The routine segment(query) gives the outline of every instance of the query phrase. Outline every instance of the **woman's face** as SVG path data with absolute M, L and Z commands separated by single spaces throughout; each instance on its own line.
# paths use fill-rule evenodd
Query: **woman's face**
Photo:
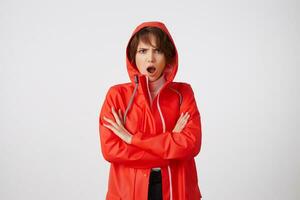
M 166 58 L 164 54 L 160 49 L 156 48 L 156 43 L 155 36 L 152 34 L 149 35 L 150 42 L 151 44 L 146 44 L 140 40 L 138 46 L 137 45 L 137 50 L 135 58 L 136 65 L 140 73 L 147 76 L 148 77 L 150 81 L 154 81 L 158 79 L 162 74 L 164 70 L 166 63 Z M 150 45 L 153 44 L 155 46 Z

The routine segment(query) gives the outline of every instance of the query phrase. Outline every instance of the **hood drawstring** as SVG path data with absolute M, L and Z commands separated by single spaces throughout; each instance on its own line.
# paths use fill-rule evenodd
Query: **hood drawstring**
M 123 123 L 124 125 L 126 121 L 126 117 L 129 110 L 133 102 L 134 97 L 138 88 L 139 80 L 138 81 L 138 76 L 136 73 L 134 76 L 135 87 L 133 93 L 130 98 L 129 104 L 128 104 L 126 109 L 125 112 L 123 119 Z

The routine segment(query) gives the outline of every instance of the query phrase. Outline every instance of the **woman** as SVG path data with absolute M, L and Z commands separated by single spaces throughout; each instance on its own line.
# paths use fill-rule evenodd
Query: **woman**
M 115 85 L 110 88 L 103 103 L 99 119 L 101 147 L 104 158 L 111 163 L 106 200 L 118 199 L 133 200 L 157 200 L 161 199 L 188 200 L 200 199 L 201 195 L 198 185 L 197 172 L 194 157 L 199 153 L 201 145 L 201 129 L 200 116 L 191 86 L 187 83 L 173 82 L 178 68 L 178 57 L 176 48 L 173 40 L 165 25 L 160 22 L 143 22 L 133 32 L 126 49 L 126 59 L 128 74 L 132 82 Z

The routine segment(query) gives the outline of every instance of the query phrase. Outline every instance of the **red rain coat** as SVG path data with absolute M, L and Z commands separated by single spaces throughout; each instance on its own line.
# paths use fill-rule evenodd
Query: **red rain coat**
M 148 195 L 148 184 L 151 168 L 160 167 L 162 175 L 162 188 L 164 200 L 197 200 L 201 198 L 201 194 L 198 185 L 197 172 L 194 157 L 199 153 L 201 146 L 201 127 L 200 116 L 191 86 L 187 83 L 173 82 L 175 76 L 178 68 L 178 56 L 175 44 L 169 32 L 164 24 L 160 22 L 144 22 L 135 29 L 131 37 L 138 31 L 144 27 L 148 26 L 152 26 L 160 28 L 169 36 L 175 47 L 176 56 L 171 63 L 167 65 L 164 71 L 166 82 L 154 99 L 151 106 L 148 88 L 148 78 L 140 73 L 136 67 L 129 61 L 127 44 L 126 58 L 127 68 L 131 82 L 112 86 L 107 93 L 106 97 L 102 106 L 99 121 L 101 148 L 104 158 L 111 163 L 108 184 L 108 190 L 106 196 L 106 200 L 146 200 Z M 126 129 L 133 135 L 132 144 L 127 144 L 102 124 L 108 124 L 102 117 L 114 118 L 111 112 L 112 105 L 117 109 L 121 109 L 123 114 L 126 112 L 124 119 Z M 184 129 L 179 133 L 171 133 L 179 117 L 182 112 L 190 112 L 190 117 Z

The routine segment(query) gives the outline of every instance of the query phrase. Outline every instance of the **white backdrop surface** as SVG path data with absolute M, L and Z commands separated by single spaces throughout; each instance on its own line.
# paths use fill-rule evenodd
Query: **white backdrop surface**
M 201 192 L 204 200 L 296 200 L 300 199 L 299 120 L 299 89 L 300 30 L 299 1 L 281 0 L 177 1 L 77 1 L 57 0 L 49 1 L 27 0 L 1 0 L 0 5 L 0 121 L 0 200 L 19 200 L 23 199 L 38 200 L 68 199 L 77 200 L 103 200 L 107 189 L 108 171 L 109 164 L 101 156 L 98 129 L 98 115 L 106 93 L 109 87 L 115 84 L 129 81 L 125 63 L 125 47 L 134 28 L 143 21 L 163 21 L 172 34 L 179 52 L 179 68 L 175 81 L 190 82 L 195 93 L 202 119 L 203 137 L 201 152 L 196 159 Z

